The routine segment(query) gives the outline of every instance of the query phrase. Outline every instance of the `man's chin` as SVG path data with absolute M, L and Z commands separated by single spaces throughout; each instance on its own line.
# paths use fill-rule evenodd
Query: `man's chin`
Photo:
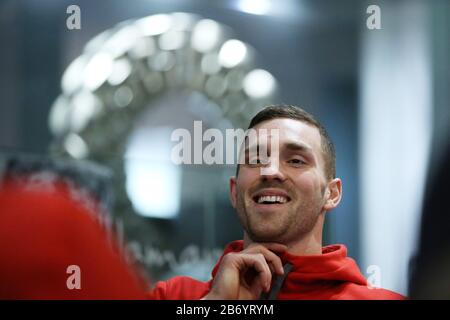
M 260 230 L 250 230 L 252 231 L 248 233 L 253 242 L 275 242 L 282 243 L 282 237 L 283 233 L 280 233 L 279 230 L 262 230 L 258 229 Z
M 289 203 L 286 203 L 282 204 L 253 204 L 251 209 L 248 211 L 253 211 L 253 213 L 259 215 L 257 216 L 269 218 L 274 216 L 278 216 L 278 217 L 282 214 L 290 211 L 291 209 L 291 204 Z

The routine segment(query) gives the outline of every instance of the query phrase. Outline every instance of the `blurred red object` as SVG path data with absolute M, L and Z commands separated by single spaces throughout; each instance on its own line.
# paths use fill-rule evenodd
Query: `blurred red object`
M 67 189 L 62 184 L 51 190 L 28 189 L 19 183 L 3 183 L 0 187 L 0 299 L 143 299 L 150 298 L 145 284 L 137 275 L 134 269 L 127 264 L 116 243 L 99 221 L 94 214 L 71 198 Z M 73 273 L 68 273 L 68 266 L 79 266 L 79 279 L 80 289 L 70 287 L 66 284 Z

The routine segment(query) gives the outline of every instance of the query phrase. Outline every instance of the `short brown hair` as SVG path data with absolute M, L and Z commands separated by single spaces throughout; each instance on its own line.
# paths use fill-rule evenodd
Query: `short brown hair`
M 334 179 L 336 175 L 335 162 L 336 155 L 335 154 L 335 148 L 333 143 L 325 128 L 309 113 L 297 106 L 291 105 L 273 105 L 266 107 L 255 115 L 250 122 L 248 129 L 252 128 L 261 123 L 269 120 L 283 118 L 298 120 L 315 127 L 318 129 L 321 137 L 321 145 L 325 163 L 325 174 L 328 179 Z M 237 173 L 239 168 L 238 166 Z

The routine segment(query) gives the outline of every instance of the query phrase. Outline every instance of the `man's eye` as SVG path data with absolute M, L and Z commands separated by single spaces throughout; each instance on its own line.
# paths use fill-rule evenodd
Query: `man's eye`
M 287 162 L 297 165 L 301 165 L 306 164 L 306 162 L 300 159 L 294 158 L 295 159 L 291 159 Z

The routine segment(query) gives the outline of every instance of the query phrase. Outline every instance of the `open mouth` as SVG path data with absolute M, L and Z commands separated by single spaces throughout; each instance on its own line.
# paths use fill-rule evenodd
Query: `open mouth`
M 264 204 L 268 205 L 275 204 L 284 204 L 290 201 L 291 199 L 287 195 L 283 194 L 269 194 L 262 192 L 252 197 L 253 201 L 258 204 Z

